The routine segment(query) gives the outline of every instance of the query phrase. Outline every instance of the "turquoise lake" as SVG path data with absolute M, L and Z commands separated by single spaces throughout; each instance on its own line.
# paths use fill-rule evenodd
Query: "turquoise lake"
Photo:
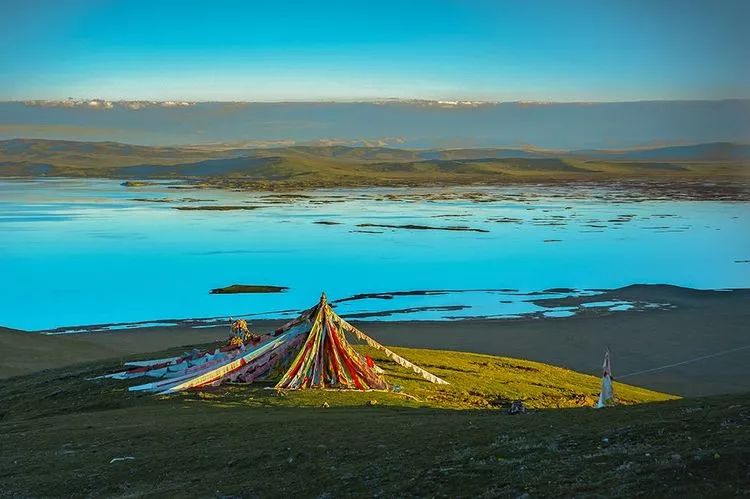
M 703 289 L 750 288 L 750 203 L 705 201 L 649 200 L 617 188 L 524 186 L 502 188 L 321 190 L 297 195 L 184 188 L 167 183 L 135 188 L 110 180 L 45 179 L 0 181 L 0 325 L 30 330 L 45 330 L 79 325 L 117 324 L 110 329 L 125 328 L 137 320 L 164 323 L 186 318 L 206 318 L 206 325 L 230 316 L 287 317 L 315 303 L 322 290 L 333 300 L 374 293 L 387 294 L 339 302 L 338 313 L 354 318 L 381 320 L 449 320 L 470 317 L 566 317 L 576 311 L 540 307 L 532 303 L 533 298 L 587 293 L 639 283 L 663 283 Z M 273 294 L 211 295 L 209 290 L 233 284 L 285 285 L 289 291 Z M 629 309 L 628 303 L 603 303 L 613 311 Z M 205 209 L 212 206 L 231 207 L 226 211 Z

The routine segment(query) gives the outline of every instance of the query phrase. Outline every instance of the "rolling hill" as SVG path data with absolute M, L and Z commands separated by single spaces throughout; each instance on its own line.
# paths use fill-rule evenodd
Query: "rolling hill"
M 95 177 L 129 179 L 184 179 L 218 185 L 229 183 L 234 187 L 267 188 L 290 188 L 352 186 L 505 184 L 514 182 L 642 180 L 647 179 L 727 180 L 746 179 L 750 146 L 720 143 L 621 151 L 551 151 L 512 148 L 423 150 L 338 146 L 288 146 L 268 148 L 236 148 L 223 145 L 208 146 L 158 147 L 139 146 L 108 142 L 84 142 L 26 139 L 0 140 L 0 177 Z
M 750 145 L 739 144 L 724 142 L 714 142 L 701 144 L 626 150 L 617 151 L 613 150 L 598 150 L 576 151 L 571 152 L 570 156 L 578 156 L 603 159 L 634 160 L 685 161 L 750 161 Z

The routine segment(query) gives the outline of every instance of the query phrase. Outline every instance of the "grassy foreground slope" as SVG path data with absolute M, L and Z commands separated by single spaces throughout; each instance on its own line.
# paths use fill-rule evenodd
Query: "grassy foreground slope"
M 383 407 L 294 409 L 249 408 L 214 404 L 178 402 L 135 408 L 92 411 L 0 423 L 0 480 L 3 496 L 188 497 L 338 497 L 342 496 L 515 497 L 527 492 L 532 497 L 727 497 L 747 495 L 750 486 L 747 465 L 750 455 L 749 396 L 727 396 L 601 410 L 579 409 L 534 412 L 523 416 L 508 416 L 498 411 L 460 411 L 399 409 Z
M 48 371 L 4 381 L 0 388 L 0 496 L 196 496 L 245 497 L 294 495 L 318 497 L 350 495 L 487 496 L 596 496 L 632 496 L 640 493 L 652 496 L 723 496 L 746 493 L 750 482 L 746 465 L 750 452 L 750 396 L 665 401 L 669 396 L 617 384 L 617 393 L 630 402 L 662 401 L 597 410 L 582 408 L 538 410 L 516 417 L 489 408 L 502 406 L 505 398 L 525 397 L 530 406 L 577 405 L 596 391 L 596 378 L 536 363 L 482 355 L 401 349 L 397 350 L 452 382 L 451 387 L 436 387 L 379 358 L 390 379 L 413 397 L 382 393 L 292 392 L 282 397 L 260 387 L 233 386 L 212 391 L 165 397 L 128 393 L 122 382 L 83 379 L 116 367 L 106 362 Z
M 45 496 L 255 496 L 427 495 L 454 496 L 458 495 L 515 496 L 527 492 L 533 495 L 596 495 L 606 490 L 609 495 L 704 493 L 711 495 L 733 494 L 748 488 L 748 470 L 741 464 L 748 456 L 748 396 L 676 401 L 667 395 L 618 384 L 615 390 L 623 403 L 652 402 L 598 410 L 578 406 L 591 404 L 598 390 L 597 378 L 543 364 L 493 356 L 398 348 L 398 352 L 448 380 L 450 387 L 433 385 L 379 356 L 376 360 L 386 371 L 389 380 L 407 394 L 375 392 L 287 392 L 283 397 L 261 386 L 238 385 L 166 397 L 129 393 L 124 382 L 84 379 L 118 367 L 110 361 L 69 367 L 6 380 L 0 385 L 0 496 Z M 534 410 L 522 416 L 508 416 L 500 409 L 516 398 L 524 398 L 530 407 L 567 409 Z

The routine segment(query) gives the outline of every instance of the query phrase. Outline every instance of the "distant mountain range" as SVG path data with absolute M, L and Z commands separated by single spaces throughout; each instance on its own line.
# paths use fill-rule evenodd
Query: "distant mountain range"
M 459 148 L 470 149 L 504 146 L 514 150 L 531 147 L 560 150 L 627 149 L 635 147 L 722 142 L 750 143 L 750 100 L 686 101 L 654 101 L 611 103 L 557 103 L 519 102 L 503 103 L 389 100 L 374 102 L 291 102 L 287 103 L 111 101 L 92 99 L 56 101 L 0 102 L 0 139 L 33 138 L 91 141 L 111 141 L 147 145 L 232 144 L 238 147 L 261 147 L 273 145 L 338 145 L 435 149 Z

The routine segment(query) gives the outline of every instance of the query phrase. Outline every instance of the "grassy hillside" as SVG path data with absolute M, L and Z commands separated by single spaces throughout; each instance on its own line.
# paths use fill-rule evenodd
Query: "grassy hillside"
M 536 410 L 522 416 L 508 416 L 499 408 L 518 396 L 534 407 L 572 407 L 589 402 L 599 385 L 595 378 L 536 363 L 482 355 L 403 349 L 397 351 L 453 383 L 440 388 L 420 380 L 399 367 L 378 359 L 392 382 L 400 384 L 406 395 L 381 393 L 293 392 L 283 397 L 261 387 L 232 386 L 211 391 L 165 397 L 128 393 L 122 381 L 85 381 L 85 377 L 108 371 L 117 366 L 101 362 L 11 379 L 0 385 L 0 481 L 3 495 L 210 496 L 280 496 L 403 495 L 568 496 L 696 495 L 722 496 L 746 493 L 750 479 L 745 464 L 750 454 L 748 396 L 659 402 L 671 397 L 618 384 L 615 389 L 624 402 L 653 402 L 598 410 L 583 408 Z
M 747 179 L 747 159 L 743 147 L 731 144 L 715 144 L 621 152 L 614 151 L 593 151 L 573 153 L 519 149 L 405 150 L 378 147 L 300 146 L 250 149 L 221 146 L 181 147 L 147 147 L 104 142 L 78 142 L 16 139 L 0 142 L 0 176 L 23 176 L 100 177 L 130 179 L 184 179 L 233 188 L 294 188 L 347 186 L 500 184 L 518 182 L 639 180 L 693 180 L 734 181 Z
M 335 392 L 304 391 L 286 392 L 286 396 L 278 397 L 274 391 L 267 390 L 269 383 L 231 385 L 211 392 L 179 394 L 172 399 L 213 401 L 217 403 L 255 407 L 316 407 L 325 402 L 332 406 L 364 406 L 376 398 L 378 405 L 417 408 L 468 409 L 495 409 L 509 406 L 515 400 L 523 400 L 526 405 L 533 408 L 589 407 L 595 405 L 601 380 L 592 376 L 537 362 L 478 354 L 421 349 L 393 348 L 396 352 L 448 381 L 450 385 L 434 385 L 386 358 L 382 353 L 367 346 L 357 346 L 358 350 L 372 357 L 384 371 L 389 383 L 398 387 L 397 391 L 364 393 L 355 391 Z M 146 397 L 126 391 L 127 382 L 108 380 L 83 381 L 88 378 L 117 370 L 121 364 L 109 360 L 10 379 L 4 388 L 0 388 L 0 397 L 3 401 L 3 418 L 28 418 L 79 410 L 93 404 L 126 407 L 155 403 L 158 397 Z M 623 384 L 616 384 L 619 403 L 628 404 L 669 400 L 677 397 Z M 184 352 L 184 347 L 144 356 L 158 358 Z M 65 393 L 64 397 L 46 397 L 45 393 Z M 143 379 L 130 380 L 130 385 L 143 383 Z M 85 358 L 86 351 L 80 351 L 81 358 Z M 60 382 L 50 382 L 56 376 Z
M 83 358 L 101 359 L 116 356 L 116 352 L 106 346 L 98 345 L 63 336 L 50 336 L 17 331 L 0 327 L 0 350 L 3 354 L 0 361 L 0 378 L 21 375 L 37 369 L 41 365 L 52 368 L 68 365 Z
M 625 150 L 601 150 L 575 151 L 569 154 L 575 156 L 592 157 L 604 159 L 684 161 L 750 161 L 750 145 L 737 144 L 726 142 L 713 142 L 701 144 Z

